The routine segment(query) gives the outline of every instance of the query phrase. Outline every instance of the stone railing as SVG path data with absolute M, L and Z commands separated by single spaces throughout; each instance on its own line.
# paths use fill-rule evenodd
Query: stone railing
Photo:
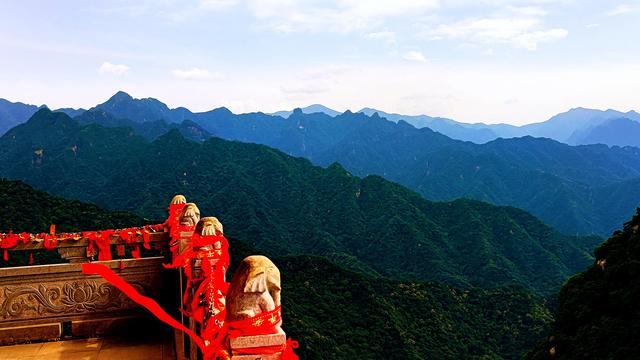
M 90 242 L 86 239 L 60 242 L 55 250 L 70 263 L 62 264 L 26 266 L 22 267 L 0 268 L 0 344 L 57 339 L 65 337 L 82 337 L 111 334 L 123 330 L 130 330 L 144 323 L 141 319 L 148 318 L 148 314 L 118 290 L 99 277 L 84 275 L 81 270 L 82 263 L 90 261 L 86 249 Z M 163 256 L 145 258 L 102 261 L 143 294 L 170 303 L 175 300 L 176 273 L 163 269 Z M 153 247 L 162 251 L 168 247 L 169 236 L 166 232 L 150 233 L 150 242 Z M 10 252 L 26 251 L 43 249 L 42 241 L 16 245 Z M 118 237 L 114 236 L 111 240 L 111 244 L 120 244 Z M 142 244 L 142 235 L 136 240 Z M 174 305 L 168 308 L 178 308 Z

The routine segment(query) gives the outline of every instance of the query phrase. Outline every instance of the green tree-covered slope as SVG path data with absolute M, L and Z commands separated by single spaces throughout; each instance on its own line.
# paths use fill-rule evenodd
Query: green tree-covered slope
M 48 232 L 50 224 L 55 224 L 58 232 L 71 232 L 145 225 L 143 219 L 131 213 L 123 212 L 112 212 L 104 210 L 94 205 L 54 197 L 42 191 L 36 190 L 24 183 L 0 178 L 0 232 L 6 233 L 12 230 L 16 232 L 28 232 L 35 233 Z
M 617 231 L 605 242 L 595 250 L 596 261 L 584 271 L 574 276 L 563 286 L 558 299 L 558 307 L 555 325 L 551 336 L 530 354 L 529 359 L 640 359 L 640 312 L 638 306 L 640 302 L 640 208 L 635 216 L 625 224 L 622 231 Z M 552 357 L 550 351 L 553 348 L 556 354 Z
M 357 273 L 341 268 L 325 258 L 301 255 L 273 258 L 283 275 L 284 328 L 289 336 L 300 341 L 301 346 L 297 351 L 302 359 L 414 359 L 433 358 L 444 359 L 517 358 L 523 350 L 532 347 L 531 342 L 546 333 L 551 318 L 542 298 L 522 288 L 510 287 L 491 289 L 458 289 L 447 285 L 430 282 L 401 282 Z M 134 215 L 122 213 L 110 213 L 93 205 L 53 197 L 18 181 L 0 180 L 0 229 L 9 228 L 44 232 L 50 223 L 57 223 L 62 229 L 71 230 L 139 225 L 141 220 Z M 231 239 L 232 272 L 242 258 L 259 252 L 240 240 Z M 45 253 L 36 255 L 36 261 L 52 260 Z M 11 260 L 18 256 L 12 253 Z
M 551 316 L 542 299 L 518 287 L 463 290 L 434 282 L 401 282 L 370 277 L 344 270 L 322 258 L 297 256 L 274 259 L 283 275 L 284 328 L 289 335 L 301 341 L 301 359 L 519 359 L 525 350 L 531 348 L 537 339 L 547 331 Z

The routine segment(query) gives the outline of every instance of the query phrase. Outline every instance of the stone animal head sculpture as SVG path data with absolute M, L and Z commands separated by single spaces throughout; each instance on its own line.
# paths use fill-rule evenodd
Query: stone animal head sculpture
M 222 235 L 223 233 L 223 227 L 220 221 L 215 217 L 204 217 L 198 222 L 194 231 L 196 233 L 203 236 L 207 236 Z
M 200 211 L 196 205 L 192 203 L 187 203 L 182 210 L 179 219 L 179 224 L 183 226 L 191 226 L 195 227 L 200 219 Z
M 170 205 L 181 204 L 186 204 L 186 200 L 185 196 L 181 195 L 175 195 L 172 199 L 170 203 Z
M 261 313 L 271 311 L 281 305 L 281 292 L 280 273 L 278 269 L 271 260 L 264 256 L 249 256 L 243 260 L 234 274 L 231 280 L 226 300 L 227 308 L 227 321 L 241 320 L 253 317 Z

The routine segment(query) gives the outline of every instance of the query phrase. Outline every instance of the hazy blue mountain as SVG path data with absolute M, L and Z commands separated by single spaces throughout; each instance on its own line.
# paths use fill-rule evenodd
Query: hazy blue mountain
M 575 131 L 569 138 L 567 142 L 571 144 L 603 144 L 619 146 L 631 146 L 640 147 L 640 122 L 624 118 L 617 118 L 608 120 L 593 127 Z
M 396 123 L 402 120 L 418 128 L 427 127 L 455 139 L 482 144 L 500 137 L 507 138 L 529 136 L 550 138 L 562 142 L 572 144 L 584 144 L 593 143 L 588 138 L 586 142 L 576 141 L 580 137 L 584 137 L 593 128 L 609 120 L 624 118 L 640 122 L 640 114 L 634 111 L 625 113 L 613 110 L 604 111 L 584 108 L 576 108 L 557 115 L 546 121 L 518 127 L 506 124 L 463 123 L 452 119 L 422 115 L 406 115 L 386 112 L 370 108 L 364 108 L 358 112 L 370 115 L 376 113 Z M 205 123 L 210 116 L 220 115 L 215 110 L 195 114 L 183 107 L 172 109 L 154 98 L 135 99 L 121 90 L 104 103 L 94 107 L 110 113 L 116 118 L 127 119 L 142 123 L 149 121 L 163 120 L 169 123 L 180 123 L 186 119 Z M 25 105 L 32 109 L 27 112 L 18 112 L 18 116 L 8 116 L 0 111 L 0 135 L 9 128 L 25 121 L 38 109 L 32 105 Z M 321 104 L 314 104 L 300 109 L 303 114 L 321 113 L 334 117 L 342 114 Z M 55 111 L 64 112 L 72 117 L 81 115 L 85 110 L 81 109 L 62 108 Z M 269 115 L 278 117 L 287 118 L 295 111 L 280 111 Z M 601 139 L 599 141 L 607 145 L 617 145 L 629 142 L 606 142 Z M 13 104 L 5 101 L 4 108 L 8 104 L 17 108 L 26 106 L 19 103 Z
M 555 116 L 543 122 L 525 125 L 520 127 L 506 124 L 489 124 L 477 123 L 471 124 L 459 122 L 451 119 L 421 115 L 416 116 L 388 113 L 374 109 L 366 108 L 359 111 L 371 116 L 376 111 L 381 116 L 395 122 L 403 120 L 419 128 L 426 127 L 455 139 L 482 144 L 500 137 L 508 138 L 528 136 L 549 138 L 562 142 L 572 144 L 589 144 L 593 142 L 574 142 L 573 133 L 583 133 L 609 120 L 620 118 L 626 118 L 640 122 L 640 114 L 634 111 L 625 113 L 613 110 L 604 111 L 584 108 L 575 108 Z M 615 142 L 602 142 L 608 145 L 619 145 Z
M 331 109 L 323 105 L 319 104 L 312 104 L 312 105 L 302 108 L 301 107 L 301 111 L 306 114 L 319 113 L 323 113 L 328 115 L 334 117 L 342 113 L 341 112 Z M 280 116 L 284 118 L 288 118 L 292 114 L 294 110 L 289 111 L 278 111 L 269 115 Z
M 614 110 L 608 110 L 604 111 L 584 108 L 576 108 L 557 115 L 544 122 L 540 123 L 530 124 L 520 127 L 520 136 L 529 135 L 536 137 L 544 137 L 567 143 L 574 132 L 592 128 L 612 119 L 623 118 L 627 118 L 636 121 L 640 121 L 640 115 L 634 111 L 624 113 Z M 615 144 L 606 144 L 610 146 Z
M 364 108 L 357 112 L 370 116 L 377 112 L 380 116 L 385 118 L 394 122 L 405 121 L 417 128 L 422 128 L 426 127 L 445 135 L 453 139 L 469 141 L 476 143 L 485 143 L 495 139 L 499 136 L 490 128 L 484 124 L 471 124 L 461 123 L 451 119 L 438 117 L 432 117 L 425 115 L 404 115 L 392 113 L 387 113 L 379 110 L 368 108 Z
M 192 113 L 188 110 L 184 108 L 170 109 L 163 103 L 153 98 L 135 99 L 125 92 L 120 91 L 104 103 L 100 104 L 94 108 L 103 110 L 111 114 L 117 118 L 129 119 L 141 123 L 149 121 L 164 120 L 168 122 L 179 123 L 192 117 Z
M 39 107 L 34 105 L 30 105 L 18 102 L 13 102 L 0 98 L 0 135 L 4 134 L 9 129 L 19 124 L 24 122 L 32 116 L 37 111 Z

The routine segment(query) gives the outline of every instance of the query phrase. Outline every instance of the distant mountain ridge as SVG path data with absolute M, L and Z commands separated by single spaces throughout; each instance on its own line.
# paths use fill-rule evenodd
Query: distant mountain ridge
M 606 144 L 616 146 L 629 146 L 640 147 L 640 121 L 634 120 L 627 118 L 611 118 L 586 129 L 574 131 L 567 141 L 570 144 L 576 144 L 595 143 Z
M 485 143 L 499 137 L 495 130 L 484 124 L 469 124 L 461 123 L 451 119 L 421 115 L 414 116 L 389 113 L 374 109 L 368 108 L 364 108 L 357 112 L 371 116 L 375 113 L 382 117 L 395 122 L 404 121 L 412 125 L 417 128 L 422 128 L 426 127 L 443 134 L 453 139 L 469 141 L 476 143 Z
M 620 145 L 620 142 L 612 141 L 609 137 L 585 136 L 586 132 L 610 120 L 624 118 L 640 123 L 640 114 L 633 110 L 626 113 L 610 109 L 605 111 L 578 107 L 556 115 L 545 121 L 521 126 L 504 124 L 464 123 L 452 119 L 422 115 L 406 115 L 386 112 L 372 108 L 363 108 L 357 112 L 372 116 L 375 112 L 393 122 L 405 121 L 417 128 L 427 127 L 454 139 L 482 144 L 500 138 L 510 138 L 528 136 L 549 138 L 572 145 L 584 145 L 601 143 L 612 146 Z M 105 102 L 94 107 L 110 113 L 117 118 L 123 118 L 142 123 L 149 121 L 163 120 L 168 123 L 180 123 L 185 120 L 205 117 L 218 109 L 199 113 L 194 113 L 183 107 L 171 109 L 163 103 L 153 98 L 135 99 L 124 91 L 119 91 Z M 25 105 L 31 107 L 28 112 L 23 112 L 18 116 L 3 115 L 2 108 L 9 108 L 0 101 L 0 135 L 11 127 L 27 120 L 38 109 L 32 105 Z M 299 109 L 305 114 L 313 114 L 320 113 L 335 117 L 343 113 L 320 104 L 313 104 Z M 62 111 L 72 117 L 80 116 L 85 110 L 79 109 L 63 108 L 55 111 Z M 294 110 L 277 111 L 268 115 L 287 118 L 294 114 Z M 632 140 L 623 143 L 636 146 Z M 609 131 L 617 131 L 616 126 Z M 623 133 L 615 133 L 623 136 Z
M 19 124 L 24 122 L 34 114 L 38 110 L 39 106 L 25 104 L 18 102 L 14 103 L 0 98 L 0 134 L 4 134 L 9 129 Z

